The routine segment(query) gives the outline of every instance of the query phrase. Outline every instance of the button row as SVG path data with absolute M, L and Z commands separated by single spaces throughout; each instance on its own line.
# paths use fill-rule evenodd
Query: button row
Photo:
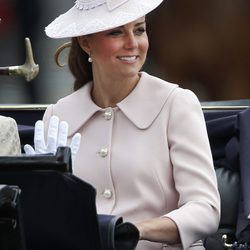
M 104 116 L 105 120 L 110 120 L 112 117 L 112 109 L 110 108 L 108 109 L 104 112 Z M 105 199 L 110 199 L 112 196 L 112 191 L 109 189 L 105 189 L 102 194 Z M 104 158 L 105 157 L 108 155 L 108 148 L 104 147 L 102 147 L 99 152 L 98 152 L 100 156 Z

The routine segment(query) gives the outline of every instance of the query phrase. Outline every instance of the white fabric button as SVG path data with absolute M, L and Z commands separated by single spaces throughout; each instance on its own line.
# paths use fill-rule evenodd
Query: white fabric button
M 108 189 L 105 189 L 103 193 L 104 198 L 109 199 L 112 197 L 112 191 Z
M 108 149 L 104 147 L 100 149 L 99 154 L 101 157 L 106 157 L 108 154 Z
M 104 114 L 104 118 L 107 120 L 110 120 L 112 117 L 112 109 L 107 109 Z

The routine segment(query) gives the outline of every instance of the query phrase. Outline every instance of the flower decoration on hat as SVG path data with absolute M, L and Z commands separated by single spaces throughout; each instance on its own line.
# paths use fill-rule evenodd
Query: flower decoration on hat
M 95 8 L 106 3 L 108 8 L 110 11 L 118 7 L 128 1 L 129 0 L 76 0 L 75 5 L 77 9 L 83 10 L 87 10 Z

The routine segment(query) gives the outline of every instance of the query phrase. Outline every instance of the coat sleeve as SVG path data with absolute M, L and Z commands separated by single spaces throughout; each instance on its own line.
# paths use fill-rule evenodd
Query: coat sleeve
M 179 230 L 183 248 L 187 250 L 192 243 L 213 233 L 217 230 L 220 217 L 220 199 L 217 187 L 217 181 L 212 158 L 204 117 L 200 104 L 196 96 L 190 90 L 179 89 L 172 94 L 170 102 L 171 107 L 170 110 L 167 135 L 169 141 L 170 155 L 173 167 L 173 171 L 175 187 L 179 195 L 178 204 L 178 208 L 163 216 L 171 218 L 176 224 Z
M 21 153 L 21 145 L 17 126 L 16 122 L 13 118 L 9 117 L 0 116 L 0 156 L 7 156 L 14 155 L 12 156 L 20 155 Z

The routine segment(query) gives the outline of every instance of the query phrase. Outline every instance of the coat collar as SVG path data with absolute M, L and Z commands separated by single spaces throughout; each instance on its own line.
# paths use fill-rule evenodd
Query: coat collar
M 158 78 L 152 76 L 142 71 L 140 80 L 135 89 L 123 100 L 119 103 L 117 105 L 127 117 L 136 126 L 140 129 L 145 129 L 149 127 L 160 112 L 169 95 L 171 94 L 174 89 L 178 87 L 178 85 L 166 82 Z
M 123 100 L 116 105 L 134 125 L 140 129 L 146 129 L 151 125 L 161 110 L 167 99 L 174 89 L 178 87 L 178 85 L 167 82 L 143 72 L 142 71 L 140 80 L 134 90 Z M 72 121 L 70 125 L 69 135 L 73 134 L 91 118 L 96 112 L 106 110 L 97 106 L 92 100 L 90 95 L 91 91 L 92 83 L 90 82 L 74 93 L 60 100 L 55 107 L 55 113 L 57 113 L 61 119 L 68 121 Z

